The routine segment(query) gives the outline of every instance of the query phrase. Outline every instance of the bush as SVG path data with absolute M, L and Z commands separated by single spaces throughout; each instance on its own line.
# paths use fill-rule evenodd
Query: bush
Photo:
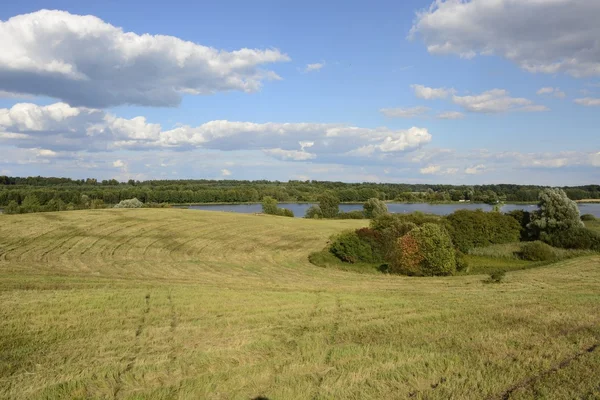
M 580 216 L 581 221 L 595 221 L 597 218 L 592 214 L 584 214 Z
M 388 213 L 388 208 L 386 204 L 382 201 L 377 198 L 371 198 L 365 202 L 363 206 L 364 212 L 365 217 L 371 219 Z
M 505 270 L 497 270 L 491 273 L 490 273 L 489 277 L 488 282 L 493 283 L 500 283 L 502 282 L 504 278 L 506 273 Z
M 123 200 L 122 201 L 114 206 L 114 208 L 141 208 L 145 205 L 143 203 L 136 198 L 131 199 Z
M 539 210 L 531 214 L 531 222 L 527 225 L 530 232 L 530 236 L 537 239 L 542 237 L 542 235 L 551 235 L 557 232 L 567 230 L 574 228 L 580 228 L 584 226 L 580 218 L 579 210 L 577 205 L 574 201 L 569 199 L 564 191 L 560 189 L 543 189 L 539 195 Z
M 527 211 L 523 210 L 514 210 L 504 214 L 513 218 L 518 222 L 521 227 L 521 232 L 520 237 L 521 241 L 525 241 L 529 239 L 528 225 L 531 221 L 531 213 Z
M 484 212 L 481 210 L 458 210 L 453 213 L 445 217 L 445 224 L 452 238 L 454 245 L 461 251 L 466 253 L 472 248 L 504 243 L 514 242 L 519 240 L 521 233 L 521 227 L 515 219 L 509 216 L 495 212 Z
M 441 219 L 439 216 L 425 214 L 421 212 L 414 212 L 409 214 L 385 214 L 378 216 L 371 220 L 370 227 L 376 230 L 382 231 L 392 226 L 411 223 L 417 226 L 420 226 L 426 223 L 440 223 Z
M 11 200 L 3 211 L 6 214 L 17 214 L 20 212 L 20 208 L 18 204 L 15 200 Z
M 335 237 L 330 247 L 331 253 L 344 262 L 354 263 L 359 262 L 373 262 L 372 250 L 371 247 L 360 239 L 357 233 L 352 231 L 350 232 L 345 232 Z
M 456 269 L 455 251 L 452 245 L 451 239 L 447 231 L 441 226 L 437 224 L 427 223 L 419 227 L 415 228 L 398 240 L 398 250 L 390 268 L 391 272 L 413 275 L 433 276 L 442 275 L 451 275 L 455 273 Z
M 278 216 L 279 215 L 287 217 L 294 217 L 294 214 L 292 210 L 284 208 L 281 208 L 280 207 Z
M 263 213 L 271 215 L 278 215 L 278 204 L 277 200 L 269 196 L 267 196 L 263 198 L 262 205 L 262 209 Z
M 358 210 L 354 210 L 356 211 L 345 212 L 341 212 L 337 214 L 336 218 L 339 219 L 364 219 L 365 215 L 362 211 Z
M 23 213 L 30 213 L 39 212 L 41 209 L 41 207 L 39 199 L 35 195 L 31 194 L 28 194 L 24 199 L 21 204 L 20 208 L 20 212 Z
M 316 205 L 312 205 L 314 206 L 309 207 L 306 212 L 305 214 L 305 218 L 309 218 L 313 219 L 322 218 L 322 213 L 320 207 Z
M 551 246 L 566 249 L 591 250 L 600 251 L 600 235 L 597 233 L 589 229 L 581 227 L 576 227 L 566 230 L 556 231 L 550 234 L 542 233 L 540 239 Z
M 469 263 L 467 258 L 466 255 L 458 250 L 457 249 L 455 253 L 456 267 L 456 271 L 459 272 L 468 272 L 469 270 Z
M 339 212 L 339 203 L 340 203 L 339 199 L 335 194 L 329 193 L 323 193 L 318 199 L 321 212 L 323 218 L 335 218 Z
M 533 242 L 529 242 L 524 244 L 521 249 L 520 256 L 522 259 L 530 261 L 548 261 L 556 259 L 556 255 L 553 248 L 547 244 L 539 241 L 535 241 Z
M 373 262 L 382 262 L 385 260 L 386 250 L 385 242 L 384 241 L 384 237 L 381 232 L 366 227 L 354 231 L 362 242 L 367 244 L 371 249 Z

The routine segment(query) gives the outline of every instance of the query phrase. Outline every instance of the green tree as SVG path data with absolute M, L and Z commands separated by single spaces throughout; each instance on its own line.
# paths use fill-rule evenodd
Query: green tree
M 17 214 L 20 212 L 20 208 L 18 204 L 15 200 L 11 200 L 6 207 L 3 212 L 6 214 Z
M 26 213 L 39 212 L 40 210 L 40 203 L 38 199 L 35 195 L 31 194 L 30 194 L 26 196 L 21 205 L 21 210 Z
M 322 218 L 322 214 L 321 210 L 318 205 L 312 205 L 307 209 L 305 214 L 305 218 L 309 218 L 314 219 Z
M 318 200 L 321 211 L 324 218 L 334 218 L 339 212 L 339 203 L 340 203 L 339 199 L 334 193 L 327 192 L 319 196 Z
M 265 196 L 263 199 L 262 204 L 262 209 L 263 213 L 271 215 L 278 215 L 278 204 L 277 200 L 269 196 Z
M 531 222 L 527 225 L 533 238 L 543 238 L 560 231 L 583 227 L 584 225 L 580 218 L 580 213 L 577 205 L 574 201 L 569 199 L 563 190 L 556 188 L 543 189 L 539 194 L 539 210 L 531 214 Z
M 366 218 L 371 219 L 388 213 L 388 208 L 386 204 L 382 201 L 376 198 L 371 198 L 365 202 L 363 206 L 364 211 Z

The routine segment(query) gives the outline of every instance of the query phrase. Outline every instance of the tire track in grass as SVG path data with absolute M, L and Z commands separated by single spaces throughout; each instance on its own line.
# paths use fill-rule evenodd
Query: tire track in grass
M 538 374 L 525 379 L 519 382 L 503 392 L 501 394 L 489 397 L 488 400 L 509 400 L 514 392 L 520 389 L 524 389 L 532 385 L 539 380 L 569 366 L 573 362 L 588 354 L 593 352 L 600 348 L 600 343 L 595 343 L 595 344 L 563 360 L 552 367 Z
M 141 350 L 140 336 L 141 336 L 146 326 L 147 321 L 146 320 L 147 315 L 150 311 L 150 293 L 145 294 L 145 304 L 140 321 L 136 329 L 134 343 L 131 349 L 131 353 L 129 357 L 121 360 L 127 360 L 128 362 L 123 370 L 119 371 L 116 378 L 116 384 L 113 393 L 113 398 L 118 399 L 123 387 L 123 377 L 132 370 Z
M 332 362 L 333 352 L 335 348 L 334 342 L 335 342 L 339 328 L 341 311 L 341 301 L 338 294 L 335 300 L 336 304 L 334 314 L 335 312 L 334 320 L 327 339 L 327 343 L 329 347 L 325 357 L 324 362 L 325 366 L 327 367 L 325 372 L 319 375 L 316 384 L 316 389 L 312 399 L 315 400 L 319 399 L 321 393 L 322 387 L 325 377 L 330 371 L 333 367 L 332 366 Z

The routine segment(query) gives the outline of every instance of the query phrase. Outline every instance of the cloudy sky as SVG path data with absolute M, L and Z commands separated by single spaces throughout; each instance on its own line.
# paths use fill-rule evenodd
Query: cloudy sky
M 0 175 L 23 176 L 31 175 L 131 179 L 297 179 L 468 184 L 483 183 L 526 183 L 552 185 L 598 184 L 600 178 L 600 2 L 588 0 L 446 0 L 291 2 L 273 1 L 96 1 L 22 1 L 5 4 L 0 9 Z

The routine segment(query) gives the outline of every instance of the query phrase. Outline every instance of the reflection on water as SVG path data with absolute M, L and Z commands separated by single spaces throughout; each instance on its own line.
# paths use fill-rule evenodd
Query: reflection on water
M 410 213 L 416 211 L 440 215 L 447 215 L 459 209 L 467 209 L 472 210 L 481 209 L 485 211 L 491 211 L 494 207 L 486 204 L 460 203 L 455 204 L 397 203 L 387 203 L 390 212 L 395 213 Z M 203 210 L 245 213 L 258 213 L 262 212 L 262 206 L 258 203 L 253 204 L 212 205 L 189 206 L 190 209 Z M 291 209 L 296 217 L 303 217 L 307 209 L 314 204 L 302 203 L 288 203 L 279 205 L 280 207 Z M 592 214 L 600 218 L 600 204 L 579 204 L 581 214 Z M 507 212 L 518 209 L 522 209 L 530 211 L 536 210 L 538 206 L 532 205 L 510 204 L 505 204 L 501 209 L 502 212 Z M 340 204 L 340 210 L 346 212 L 356 210 L 362 210 L 362 203 L 360 204 Z

